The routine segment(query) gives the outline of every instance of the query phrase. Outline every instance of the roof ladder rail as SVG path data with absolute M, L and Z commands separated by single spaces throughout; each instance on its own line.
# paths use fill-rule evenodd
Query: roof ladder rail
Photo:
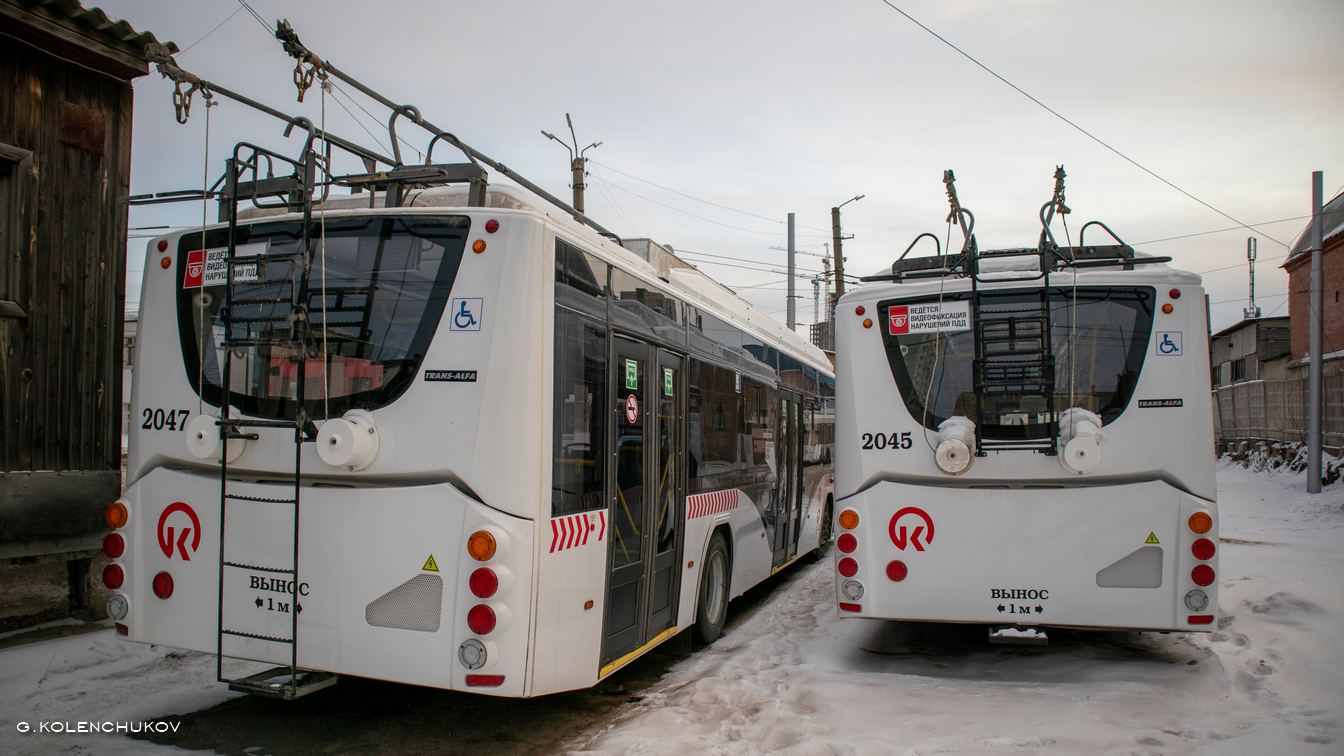
M 302 443 L 316 439 L 316 430 L 305 409 L 307 346 L 310 340 L 307 308 L 310 302 L 309 279 L 312 267 L 312 206 L 319 155 L 313 148 L 315 132 L 309 123 L 309 138 L 298 161 L 247 143 L 236 144 L 221 197 L 221 215 L 227 217 L 226 281 L 220 314 L 225 334 L 223 368 L 223 406 L 231 404 L 233 376 L 232 359 L 284 361 L 298 355 L 294 401 L 286 402 L 288 417 L 272 420 L 227 417 L 219 422 L 222 440 L 238 438 L 258 439 L 263 431 L 291 430 L 295 441 L 291 498 L 267 498 L 232 491 L 227 454 L 220 462 L 220 532 L 217 625 L 217 681 L 228 683 L 230 690 L 292 700 L 336 683 L 338 675 L 299 668 L 299 615 L 302 611 L 300 565 L 300 510 L 302 486 Z M 238 255 L 237 200 L 283 195 L 286 208 L 303 212 L 302 229 L 297 252 L 271 255 Z M 251 560 L 231 558 L 229 531 L 230 514 L 244 523 L 275 520 L 265 514 L 275 507 L 288 507 L 292 513 L 292 547 L 288 564 L 251 564 Z M 226 678 L 223 668 L 226 638 L 237 656 L 251 643 L 288 645 L 291 663 L 239 679 Z M 251 606 L 251 592 L 241 596 L 239 572 L 281 588 L 256 597 L 256 608 Z M 289 618 L 287 631 L 276 632 L 277 622 L 256 622 L 256 612 L 276 612 Z M 292 165 L 293 175 L 281 178 L 257 177 L 263 162 L 269 174 L 276 163 Z

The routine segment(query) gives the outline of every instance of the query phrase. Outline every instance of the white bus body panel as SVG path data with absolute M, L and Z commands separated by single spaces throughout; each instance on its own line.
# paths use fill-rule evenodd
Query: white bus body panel
M 298 663 L 300 667 L 438 687 L 506 695 L 525 695 L 534 533 L 532 522 L 495 511 L 472 500 L 448 484 L 382 489 L 321 487 L 304 489 L 300 520 Z M 215 653 L 219 588 L 219 480 L 160 468 L 134 484 L 123 497 L 131 516 L 125 528 L 127 579 L 132 604 L 126 622 L 130 640 Z M 264 570 L 225 567 L 224 629 L 276 638 L 291 638 L 289 576 Z M 289 568 L 281 556 L 293 553 L 293 509 L 283 504 L 229 501 L 226 552 L 229 562 L 264 568 Z M 471 594 L 467 582 L 473 569 L 506 566 L 516 579 L 510 589 L 486 602 L 512 616 L 483 639 L 496 645 L 499 657 L 487 672 L 506 675 L 501 688 L 466 688 L 464 667 L 457 661 L 458 644 L 473 636 L 466 623 L 468 609 L 482 601 Z M 371 603 L 420 575 L 442 578 L 441 607 L 434 630 L 371 625 L 368 614 Z M 289 665 L 290 645 L 225 634 L 225 656 Z M 463 546 L 471 532 L 490 525 L 505 531 L 509 539 L 487 563 L 471 560 Z M 290 486 L 230 483 L 232 494 L 274 499 L 293 495 Z M 174 544 L 194 522 L 181 507 L 162 519 L 162 513 L 177 501 L 189 506 L 201 528 L 198 546 L 193 538 Z M 161 600 L 146 588 L 161 570 L 173 577 L 173 596 Z M 423 591 L 413 597 L 416 606 L 435 597 Z M 161 530 L 172 548 L 170 556 L 161 548 Z M 419 613 L 406 599 L 403 612 Z M 425 569 L 431 555 L 439 571 Z M 409 624 L 427 625 L 411 616 Z
M 1101 488 L 1033 489 L 976 489 L 918 486 L 884 482 L 843 501 L 840 508 L 859 513 L 858 546 L 850 555 L 860 564 L 857 575 L 837 581 L 856 580 L 865 585 L 859 612 L 841 611 L 842 616 L 1033 625 L 1205 630 L 1209 627 L 1189 625 L 1188 615 L 1217 613 L 1217 585 L 1198 586 L 1191 580 L 1190 569 L 1199 563 L 1218 569 L 1217 557 L 1202 563 L 1191 556 L 1191 546 L 1198 537 L 1216 539 L 1217 526 L 1206 536 L 1193 535 L 1185 523 L 1197 510 L 1216 515 L 1205 502 L 1157 481 Z M 1153 587 L 1100 587 L 1097 573 L 1142 549 L 1160 549 L 1160 585 Z M 1209 595 L 1210 610 L 1189 612 L 1183 602 L 1186 592 L 1198 588 Z M 898 559 L 909 569 L 905 579 L 897 583 L 887 577 L 887 565 Z M 932 538 L 924 519 L 906 508 L 922 509 L 932 524 Z

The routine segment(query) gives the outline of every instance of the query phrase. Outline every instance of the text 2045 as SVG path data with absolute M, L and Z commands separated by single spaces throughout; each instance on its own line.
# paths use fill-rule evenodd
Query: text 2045
M 168 430 L 175 431 L 185 426 L 190 410 L 179 410 L 155 408 L 144 408 L 142 412 L 143 422 L 141 428 L 148 430 Z
M 877 433 L 862 433 L 863 442 L 862 449 L 866 450 L 879 449 L 909 449 L 912 445 L 911 432 L 894 432 L 889 434 Z

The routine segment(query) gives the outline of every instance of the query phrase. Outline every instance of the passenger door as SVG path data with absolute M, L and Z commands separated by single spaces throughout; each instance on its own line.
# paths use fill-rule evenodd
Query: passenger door
M 613 533 L 609 541 L 609 576 L 605 634 L 602 661 L 605 665 L 637 650 L 665 629 L 675 626 L 684 499 L 683 422 L 682 357 L 640 342 L 616 336 L 612 374 L 616 440 L 610 518 Z

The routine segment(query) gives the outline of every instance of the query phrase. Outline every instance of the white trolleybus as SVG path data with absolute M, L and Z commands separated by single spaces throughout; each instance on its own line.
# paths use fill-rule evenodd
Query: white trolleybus
M 836 540 L 837 600 L 841 616 L 989 624 L 1002 637 L 1041 639 L 1022 627 L 1123 628 L 1194 631 L 1217 627 L 1217 518 L 1205 300 L 1199 276 L 1168 267 L 1169 259 L 1138 255 L 1112 234 L 1105 245 L 1086 245 L 1107 227 L 1095 221 L 1079 229 L 1078 246 L 1058 246 L 1049 222 L 1064 206 L 1061 168 L 1054 198 L 1040 211 L 1044 229 L 1035 249 L 978 250 L 971 215 L 958 205 L 948 171 L 949 196 L 965 240 L 959 252 L 901 259 L 840 300 L 837 307 Z
M 825 354 L 658 245 L 646 240 L 621 245 L 568 205 L 524 190 L 485 185 L 484 157 L 402 107 L 395 111 L 442 136 L 473 158 L 463 165 L 392 166 L 366 175 L 323 177 L 330 145 L 385 160 L 313 129 L 298 161 L 240 143 L 219 186 L 222 223 L 160 237 L 148 244 L 126 492 L 109 510 L 109 612 L 128 639 L 219 654 L 221 679 L 236 689 L 293 698 L 345 674 L 503 696 L 532 696 L 591 686 L 660 643 L 686 630 L 711 643 L 723 629 L 728 601 L 829 540 L 834 379 Z M 223 658 L 263 661 L 280 666 L 239 680 L 224 680 Z M 366 191 L 319 202 L 331 183 Z M 266 207 L 234 211 L 243 199 Z

